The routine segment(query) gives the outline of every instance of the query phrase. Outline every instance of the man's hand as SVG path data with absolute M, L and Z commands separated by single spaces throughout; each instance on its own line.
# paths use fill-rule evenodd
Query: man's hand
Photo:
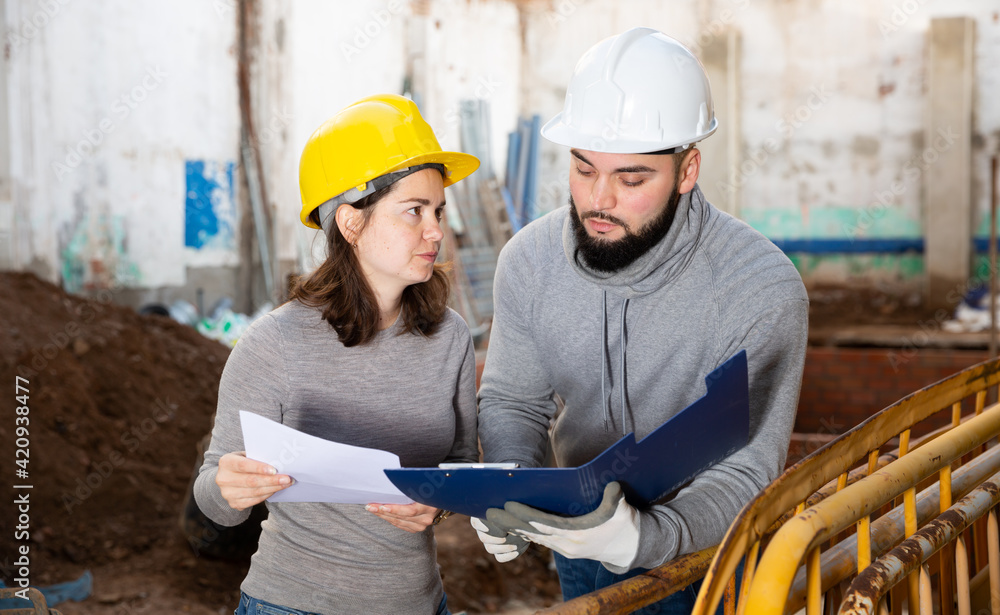
M 236 510 L 243 510 L 263 501 L 278 491 L 286 488 L 293 483 L 289 475 L 279 475 L 273 467 L 265 463 L 246 458 L 244 451 L 223 455 L 219 460 L 216 482 L 220 489 L 222 497 Z
M 525 539 L 489 521 L 491 511 L 504 512 L 499 509 L 488 509 L 487 520 L 471 517 L 471 524 L 476 530 L 479 538 L 484 545 L 486 550 L 496 558 L 498 562 L 503 563 L 514 559 L 527 549 L 528 543 Z
M 639 512 L 626 502 L 619 483 L 613 482 L 606 485 L 601 505 L 589 514 L 576 517 L 564 517 L 543 512 L 517 502 L 507 502 L 503 511 L 492 509 L 487 513 L 490 520 L 508 527 L 528 540 L 547 547 L 570 559 L 591 559 L 620 568 L 628 568 L 637 555 L 639 541 Z

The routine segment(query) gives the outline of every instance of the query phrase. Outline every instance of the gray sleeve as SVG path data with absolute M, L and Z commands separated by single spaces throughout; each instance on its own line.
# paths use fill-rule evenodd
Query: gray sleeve
M 255 322 L 241 337 L 229 356 L 220 381 L 218 402 L 211 441 L 195 484 L 194 493 L 197 504 L 203 513 L 215 522 L 225 526 L 235 526 L 246 520 L 252 509 L 234 510 L 223 497 L 215 481 L 219 458 L 225 454 L 244 450 L 239 410 L 251 411 L 280 423 L 282 418 L 282 401 L 286 399 L 288 383 L 282 351 L 283 344 L 276 321 L 268 314 Z
M 782 472 L 795 417 L 804 362 L 808 330 L 808 300 L 788 299 L 760 315 L 752 324 L 744 337 L 731 340 L 732 346 L 723 349 L 727 357 L 741 349 L 746 349 L 748 358 L 751 415 L 750 440 L 747 446 L 699 475 L 672 500 L 643 511 L 640 517 L 640 544 L 636 559 L 629 567 L 655 567 L 679 555 L 718 545 L 732 521 L 747 502 Z M 625 572 L 608 567 L 614 572 Z
M 450 462 L 474 462 L 479 461 L 479 453 L 477 433 L 476 376 L 476 361 L 473 341 L 466 324 L 462 321 L 460 325 L 464 330 L 464 337 L 467 341 L 465 354 L 459 374 L 454 400 L 454 406 L 456 419 L 455 442 L 446 460 Z
M 479 393 L 479 434 L 482 444 L 485 462 L 517 462 L 523 467 L 540 467 L 544 461 L 549 426 L 556 409 L 553 392 L 530 328 L 534 320 L 531 313 L 531 303 L 535 293 L 530 287 L 533 269 L 517 248 L 523 247 L 516 236 L 501 252 L 494 280 L 494 316 L 485 366 Z

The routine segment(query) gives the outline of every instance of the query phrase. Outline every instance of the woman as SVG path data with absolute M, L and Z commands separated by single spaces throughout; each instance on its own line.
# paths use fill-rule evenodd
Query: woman
M 450 284 L 435 260 L 441 245 L 445 187 L 472 173 L 480 164 L 474 156 L 443 151 L 413 102 L 399 96 L 381 95 L 359 100 L 322 125 L 307 142 L 300 164 L 301 221 L 311 228 L 322 228 L 328 239 L 328 258 L 313 274 L 296 284 L 289 302 L 252 324 L 234 348 L 222 376 L 213 437 L 194 489 L 201 510 L 219 524 L 234 525 L 246 519 L 252 506 L 291 484 L 291 477 L 277 474 L 271 466 L 245 457 L 238 412 L 246 409 L 324 439 L 396 453 L 404 467 L 428 467 L 446 461 L 477 461 L 474 352 L 468 326 L 446 305 Z M 425 505 L 268 503 L 268 515 L 235 613 L 448 613 L 430 528 L 443 512 Z

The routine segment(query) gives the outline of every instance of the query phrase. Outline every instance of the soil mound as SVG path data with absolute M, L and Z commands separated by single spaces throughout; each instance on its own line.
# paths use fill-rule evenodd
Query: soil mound
M 230 349 L 167 317 L 141 314 L 115 304 L 112 290 L 91 299 L 70 295 L 30 274 L 0 272 L 0 379 L 7 391 L 3 406 L 12 409 L 0 423 L 0 458 L 5 468 L 0 498 L 7 503 L 26 492 L 30 494 L 29 541 L 16 540 L 13 530 L 0 534 L 0 578 L 13 585 L 17 549 L 24 543 L 30 547 L 31 585 L 47 585 L 74 579 L 88 569 L 94 573 L 94 595 L 84 603 L 59 605 L 65 613 L 152 612 L 220 613 L 234 608 L 248 561 L 223 561 L 201 556 L 180 531 L 179 518 L 198 450 L 198 442 L 209 432 L 216 403 L 219 379 Z M 440 559 L 452 610 L 501 610 L 506 603 L 551 604 L 559 592 L 544 549 L 534 549 L 502 568 L 485 553 L 465 519 L 452 519 L 439 526 Z M 15 410 L 17 384 L 27 389 L 29 454 L 26 479 L 15 477 Z M 14 505 L 3 506 L 4 529 L 17 521 Z M 13 490 L 12 485 L 32 484 L 31 490 Z
M 31 539 L 37 546 L 38 563 L 59 559 L 92 566 L 144 552 L 165 533 L 176 528 L 178 495 L 185 491 L 196 454 L 193 444 L 210 429 L 220 377 L 229 349 L 166 317 L 141 315 L 112 303 L 112 293 L 94 300 L 73 296 L 29 274 L 0 273 L 0 381 L 8 383 L 9 403 L 13 403 L 15 381 L 28 389 L 30 455 L 27 484 L 31 484 Z M 13 459 L 13 420 L 0 423 L 4 461 Z M 2 541 L 14 538 L 5 531 Z M 2 552 L 12 553 L 8 542 Z

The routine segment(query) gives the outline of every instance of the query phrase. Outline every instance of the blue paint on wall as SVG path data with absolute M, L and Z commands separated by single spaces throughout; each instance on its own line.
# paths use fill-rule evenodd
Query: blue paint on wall
M 884 254 L 923 253 L 925 249 L 924 238 L 872 238 L 870 239 L 772 239 L 773 243 L 786 253 L 825 254 Z M 987 253 L 989 246 L 989 238 L 975 237 L 973 241 L 973 247 L 976 253 Z
M 187 160 L 185 164 L 186 186 L 185 221 L 185 246 L 197 249 L 235 249 L 236 210 L 233 185 L 234 165 L 232 161 L 225 162 L 197 160 Z
M 924 249 L 924 239 L 918 238 L 880 239 L 776 239 L 772 240 L 781 250 L 788 253 L 829 254 L 863 254 L 867 253 L 886 254 L 894 254 L 910 252 L 922 253 Z

